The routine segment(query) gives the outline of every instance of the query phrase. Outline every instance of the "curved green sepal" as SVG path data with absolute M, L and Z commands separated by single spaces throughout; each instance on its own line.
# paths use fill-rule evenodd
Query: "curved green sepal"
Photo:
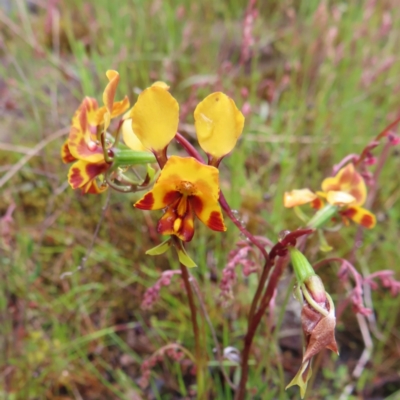
M 324 234 L 321 230 L 318 230 L 318 234 L 320 243 L 319 249 L 323 252 L 328 252 L 332 250 L 333 248 L 333 247 L 329 245 Z
M 302 210 L 299 206 L 294 206 L 296 207 L 293 207 L 294 212 L 296 215 L 301 221 L 306 223 L 308 219 L 308 217 Z
M 152 165 L 148 164 L 147 165 L 147 174 L 149 178 L 150 181 L 152 181 L 156 173 L 155 169 L 150 166 Z
M 180 262 L 188 268 L 190 268 L 197 267 L 196 263 L 193 261 L 182 246 L 181 248 L 176 248 L 178 256 Z
M 160 255 L 166 252 L 171 246 L 171 239 L 167 239 L 167 240 L 156 246 L 146 251 L 146 254 L 149 255 L 155 256 L 156 255 Z

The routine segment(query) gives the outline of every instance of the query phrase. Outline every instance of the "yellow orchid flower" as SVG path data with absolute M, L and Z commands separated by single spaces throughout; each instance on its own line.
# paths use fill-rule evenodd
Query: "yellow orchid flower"
M 100 193 L 107 189 L 106 185 L 98 185 L 96 178 L 104 173 L 109 169 L 110 165 L 105 161 L 103 149 L 98 139 L 98 135 L 101 130 L 107 131 L 111 119 L 116 117 L 126 111 L 129 107 L 129 101 L 127 97 L 118 102 L 114 102 L 114 97 L 119 80 L 119 76 L 118 72 L 110 70 L 106 74 L 109 81 L 104 91 L 103 96 L 104 106 L 99 108 L 95 98 L 85 97 L 72 118 L 72 124 L 68 138 L 61 148 L 61 156 L 64 163 L 76 162 L 70 168 L 68 176 L 68 180 L 72 188 L 76 189 L 80 188 L 83 193 Z
M 337 172 L 336 176 L 327 178 L 322 183 L 322 190 L 315 193 L 307 189 L 293 190 L 284 194 L 284 206 L 288 208 L 310 203 L 313 208 L 320 209 L 323 205 L 325 200 L 330 204 L 336 206 L 341 210 L 339 212 L 346 222 L 348 218 L 367 228 L 373 228 L 376 223 L 376 216 L 361 206 L 366 202 L 367 192 L 366 185 L 363 178 L 355 169 L 353 164 L 349 164 Z
M 194 234 L 194 214 L 198 217 L 201 221 L 211 229 L 217 231 L 226 231 L 218 201 L 219 197 L 219 172 L 217 168 L 205 165 L 190 157 L 170 156 L 152 190 L 146 194 L 133 205 L 137 208 L 145 210 L 157 210 L 166 208 L 166 212 L 159 221 L 157 229 L 160 234 L 167 235 L 174 235 L 183 241 L 190 241 Z
M 242 132 L 245 120 L 243 115 L 236 106 L 233 100 L 223 93 L 217 92 L 211 94 L 198 104 L 194 112 L 195 125 L 198 141 L 202 149 L 206 152 L 209 157 L 209 163 L 217 166 L 220 160 L 226 155 L 232 151 L 236 143 Z

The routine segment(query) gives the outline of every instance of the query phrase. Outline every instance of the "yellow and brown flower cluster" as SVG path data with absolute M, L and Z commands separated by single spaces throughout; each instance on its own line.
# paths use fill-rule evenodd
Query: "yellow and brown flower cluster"
M 109 82 L 103 94 L 104 107 L 99 108 L 95 99 L 86 97 L 74 115 L 69 136 L 62 149 L 63 162 L 73 162 L 68 175 L 70 185 L 75 189 L 79 188 L 85 193 L 99 193 L 107 189 L 107 185 L 98 183 L 97 179 L 107 172 L 111 166 L 111 162 L 107 161 L 104 154 L 109 149 L 104 149 L 99 138 L 102 133 L 106 137 L 111 119 L 125 113 L 120 123 L 125 146 L 137 151 L 151 151 L 160 164 L 161 172 L 152 189 L 133 205 L 142 210 L 166 210 L 158 224 L 158 232 L 164 235 L 174 235 L 183 241 L 190 241 L 194 233 L 194 215 L 212 230 L 219 231 L 226 231 L 219 203 L 219 172 L 217 167 L 222 158 L 232 151 L 243 129 L 244 118 L 232 99 L 220 92 L 213 93 L 200 102 L 194 111 L 195 127 L 200 146 L 208 156 L 209 163 L 206 165 L 192 157 L 166 156 L 166 149 L 177 133 L 179 118 L 179 104 L 169 91 L 169 87 L 164 82 L 157 82 L 140 94 L 135 105 L 127 112 L 129 105 L 127 97 L 118 102 L 113 102 L 120 77 L 116 71 L 107 71 Z

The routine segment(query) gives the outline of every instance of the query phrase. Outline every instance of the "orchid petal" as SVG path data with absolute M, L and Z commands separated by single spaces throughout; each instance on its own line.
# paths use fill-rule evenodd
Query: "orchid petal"
M 81 188 L 86 194 L 90 189 L 95 190 L 97 188 L 87 184 L 94 182 L 97 177 L 105 172 L 109 167 L 109 165 L 105 163 L 94 163 L 88 162 L 84 160 L 79 160 L 72 165 L 69 171 L 68 176 L 68 181 L 73 189 Z
M 322 183 L 321 187 L 324 192 L 335 191 L 347 192 L 355 198 L 355 204 L 360 206 L 365 203 L 367 192 L 366 186 L 365 182 L 363 178 L 355 169 L 354 164 L 349 164 L 343 168 L 333 177 L 326 178 Z
M 373 228 L 376 224 L 376 218 L 374 214 L 367 210 L 361 207 L 357 206 L 351 206 L 340 212 L 340 214 L 345 217 L 349 218 L 355 222 L 369 229 Z
M 198 141 L 202 149 L 209 155 L 216 159 L 220 159 L 232 151 L 236 143 L 242 132 L 245 118 L 236 106 L 233 100 L 221 92 L 217 92 L 211 94 L 198 104 L 194 112 L 195 125 Z
M 212 199 L 204 196 L 193 196 L 190 200 L 196 215 L 203 223 L 211 229 L 217 231 L 226 231 L 227 229 L 224 223 L 223 216 L 219 204 Z
M 306 188 L 303 189 L 293 190 L 289 192 L 285 192 L 284 197 L 284 207 L 289 208 L 305 204 L 312 202 L 316 199 L 317 199 L 317 195 L 310 190 Z
M 94 163 L 100 162 L 104 160 L 103 150 L 99 143 L 96 142 L 96 136 L 92 126 L 90 124 L 89 117 L 89 113 L 93 113 L 94 108 L 97 104 L 94 99 L 86 97 L 83 101 L 74 115 L 68 139 L 68 145 L 70 153 L 74 158 Z
M 71 153 L 69 149 L 68 143 L 68 139 L 67 139 L 62 146 L 61 151 L 61 157 L 63 162 L 65 163 L 69 163 L 77 160 Z
M 355 197 L 350 194 L 346 192 L 340 191 L 332 191 L 332 190 L 327 192 L 326 197 L 327 202 L 333 205 L 342 206 L 351 205 L 349 204 L 354 204 L 356 201 Z
M 132 129 L 132 120 L 130 119 L 125 119 L 121 127 L 123 139 L 125 143 L 130 149 L 143 152 L 148 151 L 143 145 L 135 134 Z
M 144 146 L 144 147 L 153 152 L 159 152 L 164 150 L 175 136 L 177 131 L 179 119 L 179 104 L 167 90 L 159 86 L 153 86 L 143 91 L 139 96 L 137 101 L 131 111 L 130 116 L 132 120 L 132 129 Z
M 187 203 L 187 207 L 183 215 L 179 215 L 177 211 L 178 207 L 178 203 L 184 199 L 179 199 L 169 207 L 167 209 L 165 213 L 159 221 L 158 223 L 157 230 L 160 234 L 167 235 L 175 235 L 183 241 L 187 242 L 192 240 L 194 233 L 194 214 L 191 205 L 189 201 L 185 200 Z

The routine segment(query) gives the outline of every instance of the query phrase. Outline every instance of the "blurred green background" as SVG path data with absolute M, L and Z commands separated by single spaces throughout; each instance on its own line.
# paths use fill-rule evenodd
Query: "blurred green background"
M 159 79 L 167 82 L 181 106 L 181 132 L 189 139 L 195 138 L 192 113 L 199 100 L 219 89 L 231 96 L 247 116 L 243 137 L 221 168 L 221 186 L 229 202 L 252 233 L 276 240 L 281 229 L 296 229 L 302 222 L 281 204 L 284 191 L 304 187 L 319 189 L 321 180 L 332 172 L 332 166 L 351 153 L 357 153 L 400 113 L 400 1 L 305 1 L 183 0 L 87 0 L 1 0 L 0 5 L 0 211 L 0 346 L 0 399 L 190 399 L 195 379 L 187 365 L 166 358 L 155 365 L 148 387 L 140 387 L 141 363 L 159 348 L 172 342 L 194 349 L 188 308 L 179 278 L 161 291 L 161 298 L 150 311 L 140 307 L 145 289 L 155 284 L 163 270 L 178 268 L 173 253 L 153 258 L 143 254 L 162 239 L 153 232 L 159 213 L 144 213 L 131 207 L 139 195 L 114 193 L 87 197 L 70 189 L 66 181 L 68 167 L 61 163 L 59 152 L 75 110 L 85 94 L 101 101 L 106 69 L 117 69 L 121 76 L 117 99 L 128 93 L 133 105 L 139 91 Z M 323 352 L 316 360 L 308 399 L 400 399 L 399 300 L 382 287 L 366 297 L 375 312 L 367 323 L 354 315 L 346 298 L 348 290 L 337 278 L 337 265 L 319 271 L 340 313 L 337 329 L 340 357 Z M 293 282 L 289 270 L 281 285 L 271 323 L 263 322 L 253 348 L 249 399 L 298 399 L 298 389 L 283 390 L 300 365 L 302 348 L 298 311 L 289 300 Z M 220 302 L 218 285 L 230 251 L 241 237 L 230 221 L 227 234 L 212 233 L 199 225 L 188 251 L 199 266 L 194 272 L 221 345 L 241 348 L 249 305 L 256 286 L 256 276 L 244 279 L 239 272 L 233 299 L 226 308 Z M 399 149 L 393 147 L 377 184 L 377 194 L 371 208 L 379 220 L 376 228 L 365 233 L 355 256 L 355 265 L 364 276 L 384 268 L 400 273 L 398 250 L 400 216 Z M 312 263 L 331 256 L 350 257 L 358 227 L 353 225 L 326 236 L 334 250 L 324 255 L 316 238 L 312 239 L 306 251 Z M 211 332 L 204 326 L 210 363 L 208 381 L 209 399 L 232 399 L 232 394 L 217 369 Z M 366 355 L 366 363 L 352 375 L 361 355 Z M 235 380 L 237 368 L 226 369 Z M 93 234 L 101 219 L 98 238 Z M 367 352 L 360 326 L 367 337 Z

